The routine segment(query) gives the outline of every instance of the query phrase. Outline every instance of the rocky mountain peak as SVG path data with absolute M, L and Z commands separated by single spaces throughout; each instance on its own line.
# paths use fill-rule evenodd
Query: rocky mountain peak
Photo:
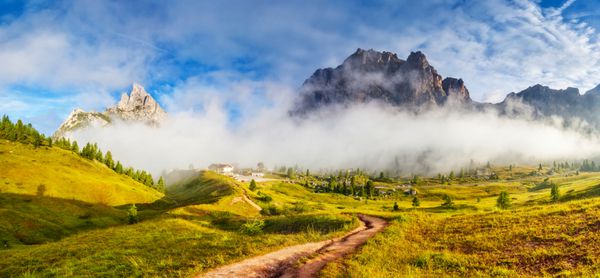
M 423 69 L 429 67 L 430 65 L 425 55 L 420 51 L 415 51 L 417 52 L 411 52 L 407 59 L 407 63 L 413 67 L 414 68 L 418 68 Z
M 439 105 L 445 104 L 450 94 L 462 102 L 471 102 L 469 93 L 461 79 L 448 79 L 444 89 L 442 79 L 433 66 L 431 66 L 422 52 L 411 52 L 406 61 L 398 58 L 397 54 L 385 51 L 365 50 L 359 48 L 339 66 L 335 68 L 318 69 L 312 76 L 305 81 L 300 89 L 300 95 L 296 106 L 290 113 L 295 114 L 302 114 L 329 105 L 348 105 L 373 101 L 379 101 L 395 106 L 401 106 L 419 109 L 420 106 Z
M 442 80 L 442 87 L 447 96 L 451 98 L 464 101 L 466 100 L 470 100 L 470 95 L 468 90 L 465 85 L 463 80 L 449 77 Z
M 158 125 L 167 117 L 166 113 L 154 99 L 151 95 L 147 93 L 141 85 L 134 83 L 130 94 L 122 93 L 120 100 L 115 106 L 108 108 L 103 113 L 95 112 L 86 112 L 81 109 L 77 108 L 71 113 L 55 133 L 54 138 L 63 137 L 69 132 L 74 130 L 91 126 L 105 126 L 111 124 L 116 119 L 128 122 L 141 122 L 152 125 Z
M 379 52 L 372 49 L 365 50 L 358 48 L 355 53 L 349 56 L 343 63 L 343 65 L 348 66 L 354 67 L 362 65 L 384 64 L 397 63 L 402 63 L 405 62 L 398 58 L 396 54 L 394 53 L 383 51 L 385 52 Z
M 155 101 L 151 95 L 147 93 L 141 85 L 134 83 L 131 91 L 129 94 L 123 93 L 120 100 L 116 106 L 107 109 L 107 112 L 125 120 L 131 120 L 148 122 L 153 124 L 157 124 L 165 118 L 166 114 L 159 104 Z

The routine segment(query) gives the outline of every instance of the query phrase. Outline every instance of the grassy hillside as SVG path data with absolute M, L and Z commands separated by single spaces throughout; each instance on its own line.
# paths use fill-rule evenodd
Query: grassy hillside
M 0 257 L 8 258 L 0 261 L 0 276 L 13 276 L 26 273 L 36 276 L 70 276 L 74 275 L 89 276 L 187 276 L 251 256 L 257 255 L 295 244 L 322 240 L 341 235 L 357 226 L 356 218 L 348 215 L 335 215 L 316 213 L 281 216 L 261 216 L 258 211 L 241 199 L 244 186 L 227 177 L 210 172 L 201 172 L 197 177 L 170 188 L 166 198 L 170 206 L 141 206 L 140 214 L 147 214 L 139 224 L 114 226 L 79 233 L 48 244 L 0 250 Z
M 0 193 L 0 244 L 0 249 L 16 247 L 25 244 L 39 244 L 54 241 L 75 233 L 87 230 L 118 225 L 126 223 L 126 212 L 108 206 L 86 203 L 81 201 L 47 197 L 42 197 L 9 193 Z
M 437 277 L 444 276 L 467 277 L 514 277 L 550 275 L 590 277 L 600 272 L 600 220 L 600 201 L 594 200 L 547 206 L 536 206 L 509 211 L 502 211 L 480 214 L 440 215 L 413 212 L 397 220 L 381 234 L 368 242 L 360 252 L 344 262 L 329 266 L 323 273 L 323 277 L 391 277 L 398 273 L 403 273 L 405 277 Z
M 50 148 L 46 147 L 34 148 L 33 146 L 0 139 L 0 193 L 11 193 L 27 195 L 34 195 L 77 200 L 97 204 L 112 205 L 110 206 L 132 203 L 150 203 L 162 197 L 162 193 L 141 184 L 124 175 L 119 175 L 99 162 L 85 159 L 69 151 L 54 147 Z
M 167 198 L 175 202 L 179 206 L 194 204 L 214 203 L 222 197 L 235 194 L 238 191 L 236 183 L 233 179 L 218 174 L 210 171 L 200 171 L 195 177 L 191 177 L 171 186 L 167 190 Z
M 392 277 L 400 273 L 407 277 L 491 277 L 566 276 L 593 277 L 600 272 L 600 208 L 600 175 L 593 173 L 571 174 L 549 175 L 548 182 L 558 183 L 561 196 L 558 202 L 550 202 L 550 187 L 543 184 L 544 176 L 531 176 L 483 182 L 472 182 L 455 185 L 444 185 L 424 184 L 419 187 L 419 196 L 424 201 L 420 208 L 411 208 L 410 198 L 397 198 L 401 207 L 390 227 L 367 243 L 361 251 L 342 262 L 330 265 L 322 272 L 322 277 Z M 501 210 L 495 207 L 499 191 L 508 191 L 512 204 L 510 210 Z M 442 207 L 440 196 L 448 194 L 454 197 L 454 207 Z

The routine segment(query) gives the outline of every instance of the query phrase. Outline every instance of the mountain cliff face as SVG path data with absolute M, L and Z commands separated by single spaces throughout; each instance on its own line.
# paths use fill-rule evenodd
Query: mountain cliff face
M 123 93 L 120 100 L 116 106 L 107 108 L 104 112 L 86 112 L 78 108 L 73 111 L 61 125 L 54 135 L 55 138 L 63 137 L 69 132 L 74 130 L 91 126 L 98 126 L 100 127 L 109 125 L 115 120 L 120 120 L 130 122 L 142 122 L 154 126 L 158 125 L 165 119 L 167 115 L 157 102 L 148 94 L 142 86 L 138 84 L 134 84 L 130 94 Z
M 345 105 L 375 101 L 381 101 L 392 105 L 413 108 L 436 106 L 442 105 L 451 99 L 463 103 L 470 103 L 471 101 L 468 90 L 461 79 L 449 78 L 443 79 L 420 51 L 411 53 L 406 60 L 399 59 L 397 55 L 390 52 L 358 49 L 355 53 L 349 56 L 342 64 L 335 68 L 318 69 L 312 76 L 305 81 L 300 89 L 300 98 L 291 114 L 303 114 L 330 105 Z

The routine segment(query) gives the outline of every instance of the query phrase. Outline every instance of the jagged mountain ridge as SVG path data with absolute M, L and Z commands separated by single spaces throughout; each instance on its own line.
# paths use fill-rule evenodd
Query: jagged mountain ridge
M 120 100 L 115 106 L 107 108 L 104 112 L 86 112 L 81 109 L 77 108 L 71 113 L 54 134 L 55 138 L 63 137 L 70 132 L 75 130 L 92 126 L 96 126 L 101 127 L 109 125 L 116 120 L 120 120 L 128 122 L 141 122 L 155 126 L 160 124 L 167 116 L 166 112 L 160 107 L 159 103 L 154 100 L 151 95 L 147 93 L 141 85 L 134 83 L 130 94 L 123 93 Z
M 434 67 L 430 65 L 423 53 L 419 51 L 411 53 L 406 60 L 399 59 L 396 54 L 384 51 L 364 50 L 359 48 L 340 65 L 335 68 L 318 69 L 305 81 L 300 89 L 300 98 L 291 114 L 304 114 L 332 104 L 346 105 L 356 103 L 365 103 L 375 100 L 380 101 L 396 106 L 402 106 L 411 108 L 437 106 L 442 105 L 451 99 L 463 103 L 472 103 L 468 90 L 461 79 L 451 78 L 442 79 Z
M 546 86 L 537 84 L 517 93 L 509 93 L 503 102 L 496 104 L 498 108 L 504 110 L 509 109 L 511 102 L 523 103 L 533 109 L 534 117 L 538 118 L 545 118 L 554 116 L 558 116 L 565 120 L 565 125 L 568 126 L 580 123 L 582 120 L 596 129 L 600 129 L 600 85 L 588 91 L 582 95 L 577 88 L 570 87 L 566 89 L 552 89 Z
M 376 101 L 390 105 L 418 111 L 443 106 L 450 101 L 464 108 L 477 110 L 496 109 L 499 114 L 517 117 L 531 111 L 537 120 L 558 116 L 565 120 L 567 126 L 584 121 L 600 131 L 600 93 L 600 85 L 582 95 L 577 88 L 569 88 L 562 90 L 556 90 L 540 85 L 530 87 L 518 93 L 509 93 L 503 102 L 495 104 L 472 101 L 464 80 L 450 77 L 443 79 L 429 62 L 423 53 L 419 51 L 411 53 L 406 60 L 399 59 L 395 53 L 385 51 L 365 50 L 359 48 L 340 65 L 335 68 L 318 69 L 301 85 L 295 106 L 289 111 L 292 116 L 305 115 L 326 107 L 337 105 L 345 106 Z M 531 109 L 515 111 L 515 102 L 524 104 Z

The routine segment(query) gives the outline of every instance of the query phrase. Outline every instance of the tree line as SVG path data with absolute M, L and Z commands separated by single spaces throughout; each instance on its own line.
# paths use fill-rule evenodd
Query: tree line
M 20 119 L 14 124 L 6 114 L 0 122 L 0 138 L 15 142 L 19 142 L 25 144 L 30 144 L 37 148 L 41 146 L 51 147 L 55 146 L 62 149 L 74 152 L 83 158 L 90 160 L 95 160 L 105 165 L 116 173 L 126 175 L 139 182 L 145 185 L 161 191 L 165 191 L 165 184 L 162 175 L 156 183 L 151 174 L 143 170 L 137 170 L 131 167 L 126 167 L 122 165 L 120 161 L 115 161 L 110 151 L 104 153 L 99 149 L 97 144 L 87 143 L 81 150 L 76 140 L 71 141 L 66 138 L 60 138 L 55 141 L 50 137 L 47 137 L 39 132 L 29 124 L 24 124 Z

